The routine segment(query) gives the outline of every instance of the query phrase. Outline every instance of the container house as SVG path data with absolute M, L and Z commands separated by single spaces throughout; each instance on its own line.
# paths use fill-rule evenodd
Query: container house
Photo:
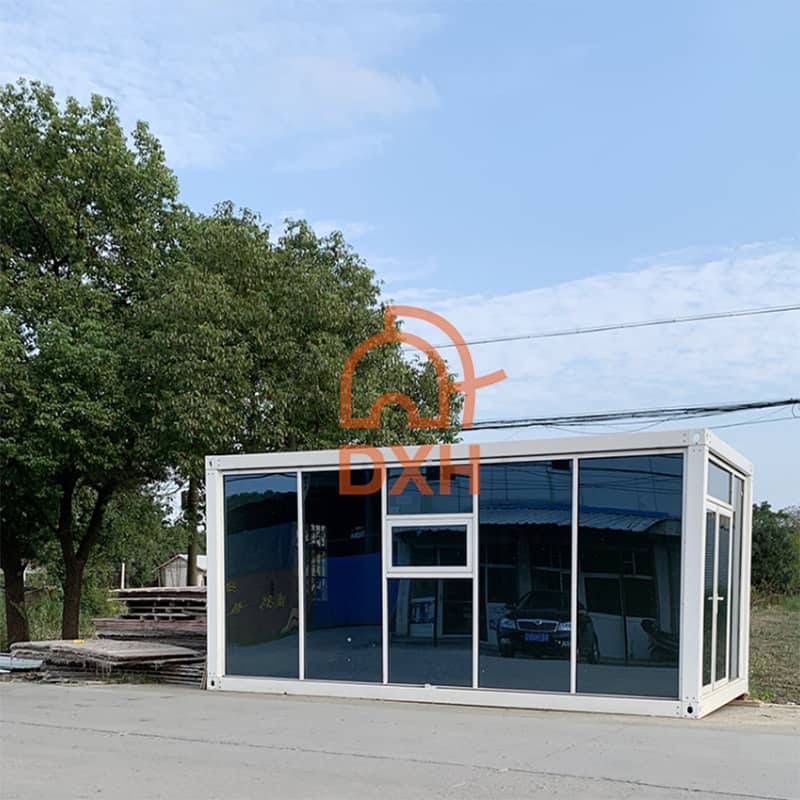
M 496 706 L 701 717 L 747 691 L 752 464 L 708 430 L 687 430 L 449 446 L 209 456 L 206 461 L 208 540 L 208 688 Z

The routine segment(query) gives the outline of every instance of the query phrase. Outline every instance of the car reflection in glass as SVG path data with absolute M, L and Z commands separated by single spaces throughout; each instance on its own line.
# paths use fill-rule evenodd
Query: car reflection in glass
M 569 594 L 555 591 L 533 590 L 524 595 L 520 600 L 509 608 L 498 622 L 497 637 L 500 655 L 506 657 L 524 654 L 536 657 L 546 656 L 569 657 L 571 629 Z M 579 659 L 596 664 L 600 657 L 598 640 L 591 619 L 583 605 L 579 603 L 578 612 L 579 636 Z

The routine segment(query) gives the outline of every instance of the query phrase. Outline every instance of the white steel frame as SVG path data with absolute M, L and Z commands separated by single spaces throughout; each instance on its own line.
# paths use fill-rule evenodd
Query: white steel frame
M 304 679 L 305 595 L 303 581 L 303 539 L 302 472 L 340 469 L 339 450 L 210 456 L 206 460 L 208 583 L 207 685 L 209 689 L 463 704 L 485 706 L 609 712 L 699 718 L 747 692 L 752 481 L 752 464 L 709 430 L 700 429 L 506 442 L 481 444 L 480 464 L 569 458 L 573 479 L 571 599 L 573 620 L 577 617 L 578 472 L 580 459 L 629 455 L 682 453 L 684 457 L 679 683 L 679 697 L 671 699 L 577 693 L 577 628 L 573 624 L 570 645 L 570 691 L 562 693 L 500 690 L 478 687 L 479 644 L 478 505 L 474 497 L 472 514 L 387 515 L 386 468 L 401 465 L 390 447 L 379 450 L 383 460 L 381 494 L 383 547 L 382 604 L 383 675 L 381 684 Z M 298 484 L 299 680 L 226 675 L 225 666 L 224 475 L 233 474 L 296 473 Z M 423 521 L 434 524 L 467 523 L 469 540 L 469 571 L 449 572 L 450 568 L 435 568 L 441 577 L 470 576 L 473 582 L 473 688 L 388 684 L 388 579 L 396 577 L 434 577 L 419 567 L 392 568 L 389 535 L 391 524 Z M 715 501 L 707 496 L 707 471 L 709 458 L 744 479 L 744 515 L 740 523 L 742 537 L 739 678 L 715 687 L 702 687 L 703 562 L 706 506 Z M 469 444 L 450 445 L 450 459 L 452 464 L 469 463 Z M 350 467 L 376 466 L 368 459 L 354 453 Z M 434 446 L 425 463 L 439 463 L 439 448 Z

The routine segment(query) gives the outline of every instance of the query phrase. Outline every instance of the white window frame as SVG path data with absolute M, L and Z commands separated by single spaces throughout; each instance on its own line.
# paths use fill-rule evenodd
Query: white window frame
M 473 525 L 473 513 L 454 515 L 425 514 L 421 515 L 397 515 L 387 516 L 385 525 L 383 546 L 386 553 L 386 577 L 393 578 L 451 578 L 458 577 L 469 578 L 474 577 L 473 556 L 475 531 Z M 435 526 L 463 527 L 465 531 L 466 564 L 460 565 L 431 565 L 427 566 L 397 565 L 393 564 L 393 551 L 392 530 L 397 527 L 432 527 Z

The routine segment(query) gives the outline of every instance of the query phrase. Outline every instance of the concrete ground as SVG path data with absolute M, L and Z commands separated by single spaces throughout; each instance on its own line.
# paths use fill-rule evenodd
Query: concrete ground
M 711 798 L 797 798 L 800 794 L 800 707 L 730 707 L 700 721 L 392 703 L 209 692 L 152 685 L 54 685 L 14 682 L 0 685 L 0 797 L 6 800 L 21 798 L 168 798 L 174 800 L 261 798 L 347 798 L 532 798 Z

